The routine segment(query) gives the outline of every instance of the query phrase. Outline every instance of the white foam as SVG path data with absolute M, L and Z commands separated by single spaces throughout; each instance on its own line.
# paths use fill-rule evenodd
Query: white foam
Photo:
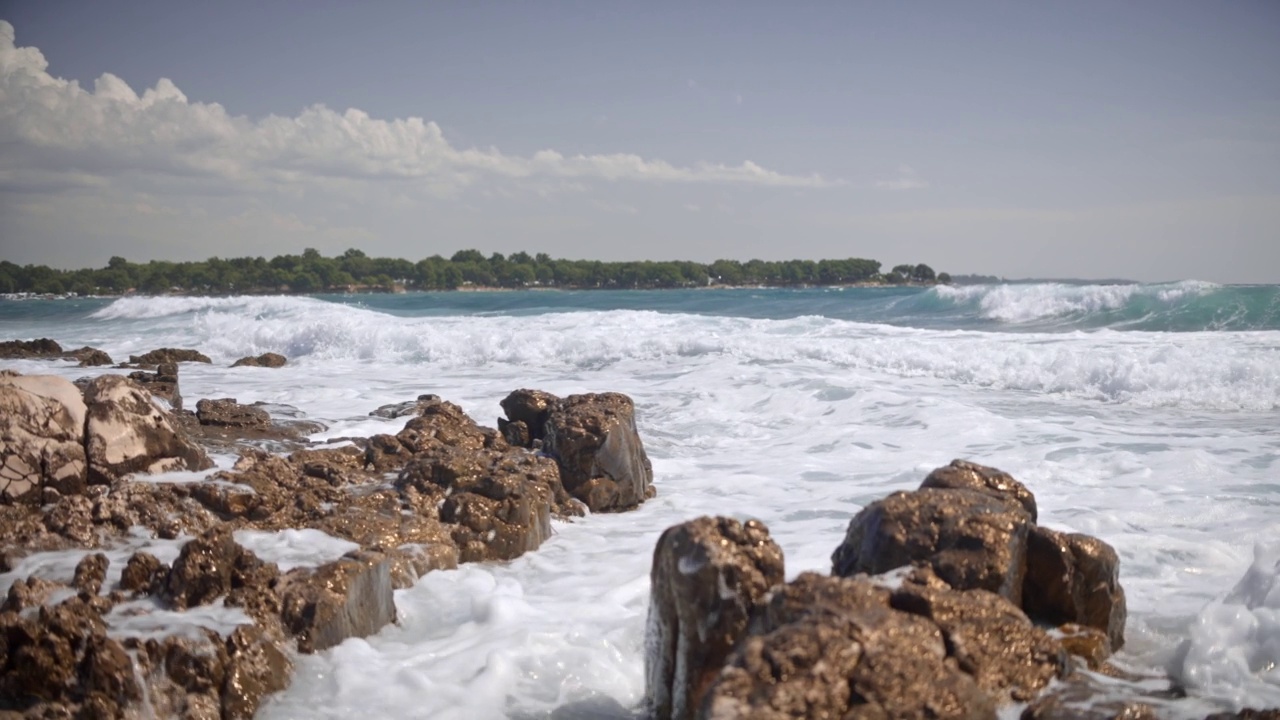
M 1007 323 L 1027 323 L 1039 320 L 1077 316 L 1122 309 L 1136 297 L 1144 295 L 1157 299 L 1162 303 L 1171 304 L 1184 298 L 1204 295 L 1221 287 L 1204 281 L 1189 280 L 1165 285 L 1116 284 L 1112 285 L 1075 285 L 1052 283 L 953 286 L 940 285 L 930 289 L 936 296 L 959 303 L 977 303 L 983 317 Z
M 156 639 L 178 635 L 194 639 L 204 639 L 204 629 L 212 630 L 224 637 L 228 636 L 239 626 L 254 622 L 240 607 L 226 607 L 222 599 L 181 611 L 166 609 L 150 597 L 118 604 L 105 616 L 109 636 L 119 639 L 124 638 Z
M 336 538 L 316 529 L 287 529 L 279 531 L 238 530 L 234 532 L 235 542 L 254 553 L 263 561 L 276 563 L 282 573 L 300 567 L 315 567 L 337 560 L 347 553 L 359 549 L 358 543 Z

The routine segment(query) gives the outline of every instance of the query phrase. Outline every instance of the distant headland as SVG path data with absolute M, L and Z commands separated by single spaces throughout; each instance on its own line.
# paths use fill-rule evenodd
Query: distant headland
M 398 258 L 370 257 L 355 248 L 335 257 L 325 257 L 312 248 L 299 255 L 281 255 L 271 258 L 247 257 L 186 262 L 155 261 L 136 263 L 114 256 L 103 269 L 60 270 L 41 265 L 22 266 L 0 259 L 0 294 L 72 295 L 91 296 L 134 294 L 309 294 L 331 292 L 390 292 L 489 289 L 658 289 L 767 286 L 790 287 L 862 285 L 929 285 L 951 283 L 951 277 L 924 264 L 902 264 L 883 272 L 879 261 L 862 258 L 772 261 L 753 259 L 745 262 L 723 259 L 707 264 L 689 261 L 637 261 L 615 262 L 555 259 L 544 253 L 483 254 L 475 249 L 460 250 L 448 258 L 436 254 L 415 262 Z

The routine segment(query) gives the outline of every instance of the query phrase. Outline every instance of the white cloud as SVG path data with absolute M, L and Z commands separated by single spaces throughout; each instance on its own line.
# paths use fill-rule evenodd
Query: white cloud
M 630 154 L 572 155 L 546 149 L 527 157 L 507 155 L 494 148 L 459 148 L 449 143 L 438 124 L 415 117 L 382 121 L 354 108 L 340 113 L 317 104 L 292 117 L 270 116 L 257 120 L 229 114 L 220 104 L 192 101 L 167 78 L 139 95 L 122 78 L 104 73 L 89 89 L 47 73 L 48 63 L 38 48 L 17 47 L 13 25 L 0 20 L 0 142 L 7 150 L 0 158 L 0 190 L 13 192 L 92 185 L 105 179 L 129 178 L 141 188 L 155 191 L 242 192 L 261 188 L 394 181 L 414 183 L 429 191 L 445 195 L 475 184 L 499 179 L 747 185 L 770 187 L 817 188 L 842 184 L 816 175 L 791 175 L 769 170 L 747 160 L 737 165 L 702 163 L 684 166 Z
M 929 187 L 929 183 L 920 178 L 913 168 L 908 165 L 904 164 L 899 166 L 898 171 L 898 176 L 893 179 L 875 181 L 875 187 L 883 189 L 894 190 L 904 190 L 921 189 Z

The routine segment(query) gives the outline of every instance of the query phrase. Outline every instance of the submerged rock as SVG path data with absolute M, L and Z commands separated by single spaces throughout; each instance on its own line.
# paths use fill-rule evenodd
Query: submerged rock
M 370 412 L 369 416 L 381 417 L 389 419 L 412 416 L 422 414 L 422 410 L 428 406 L 443 402 L 439 396 L 432 394 L 421 394 L 416 400 L 399 403 L 384 405 Z
M 649 708 L 656 717 L 682 719 L 694 717 L 705 693 L 739 639 L 745 635 L 751 615 L 764 600 L 767 591 L 784 580 L 784 556 L 764 525 L 754 520 L 744 524 L 729 518 L 704 517 L 666 529 L 656 545 L 651 573 L 650 605 L 646 629 L 646 684 Z
M 240 358 L 233 363 L 231 367 L 240 367 L 244 366 L 255 367 L 278 368 L 285 366 L 287 362 L 287 358 L 280 354 L 268 352 L 257 356 L 248 356 Z
M 83 491 L 87 478 L 87 461 L 84 443 L 87 408 L 77 388 L 62 378 L 51 376 L 2 375 L 0 382 L 0 504 L 19 502 L 40 502 L 43 488 L 51 488 L 61 495 L 77 494 Z

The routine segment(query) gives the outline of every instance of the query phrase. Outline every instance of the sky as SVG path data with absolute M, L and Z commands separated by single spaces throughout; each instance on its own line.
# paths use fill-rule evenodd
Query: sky
M 273 255 L 315 248 L 328 256 L 350 249 L 414 260 L 464 249 L 600 260 L 808 259 L 866 257 L 891 265 L 925 262 L 940 271 L 1019 277 L 1131 278 L 1148 282 L 1192 278 L 1225 283 L 1280 282 L 1280 1 L 1079 0 L 1068 3 L 992 2 L 466 2 L 270 0 L 205 3 L 0 0 L 0 259 L 68 268 L 100 267 L 114 254 L 136 261 Z

